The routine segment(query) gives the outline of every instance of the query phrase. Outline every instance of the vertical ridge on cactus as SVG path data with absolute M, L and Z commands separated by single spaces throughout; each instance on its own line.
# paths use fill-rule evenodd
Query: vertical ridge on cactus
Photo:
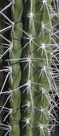
M 57 61 L 58 63 L 58 59 L 54 53 L 56 47 L 58 51 L 58 43 L 57 45 L 53 37 L 53 31 L 54 27 L 52 25 L 52 21 L 51 16 L 52 10 L 55 11 L 53 10 L 51 5 L 52 3 L 52 1 L 45 0 L 41 1 L 37 1 L 35 4 L 35 1 L 25 1 L 24 5 L 24 9 L 23 18 L 24 16 L 23 23 L 24 21 L 23 28 L 25 30 L 20 30 L 23 31 L 23 39 L 24 37 L 23 44 L 23 59 L 24 57 L 24 56 L 28 58 L 27 61 L 28 62 L 27 64 L 24 60 L 22 64 L 22 84 L 26 84 L 26 86 L 22 89 L 20 90 L 23 92 L 22 95 L 22 109 L 21 116 L 22 114 L 21 124 L 21 128 L 24 128 L 22 129 L 21 130 L 21 136 L 24 135 L 32 136 L 33 135 L 40 135 L 38 134 L 45 136 L 50 135 L 50 132 L 54 130 L 53 129 L 55 126 L 54 122 L 58 122 L 59 123 L 51 112 L 52 112 L 52 110 L 51 105 L 53 108 L 53 103 L 55 108 L 56 105 L 58 109 L 58 105 L 55 101 L 55 97 L 58 93 L 58 90 L 57 85 L 54 79 L 54 72 L 57 78 L 57 74 L 56 71 L 58 71 L 58 68 L 54 68 L 50 66 L 53 65 L 53 59 L 54 57 Z M 49 91 L 53 92 L 52 93 L 53 94 L 49 95 Z M 53 39 L 52 43 L 51 44 L 52 37 Z M 50 108 L 49 112 L 48 113 L 49 106 Z M 30 104 L 28 104 L 31 103 L 32 106 L 30 106 Z M 50 120 L 50 125 L 49 122 L 49 118 Z M 57 113 L 53 110 L 55 113 L 55 114 Z M 55 94 L 53 93 L 54 90 Z M 52 34 L 51 33 L 52 30 Z M 29 59 L 28 57 L 29 55 Z M 27 102 L 29 101 L 29 103 Z M 56 34 L 55 35 L 56 37 Z M 44 112 L 45 111 L 47 112 Z
M 28 60 L 27 58 L 28 63 L 24 62 L 23 64 L 22 62 L 22 67 L 23 71 L 22 75 L 22 84 L 26 83 L 26 85 L 24 89 L 20 91 L 24 92 L 22 94 L 22 105 L 27 105 L 27 101 L 29 101 L 30 102 L 32 106 L 28 107 L 28 110 L 26 110 L 23 106 L 21 114 L 22 116 L 21 127 L 22 125 L 23 129 L 21 132 L 21 135 L 26 135 L 30 136 L 38 134 L 36 135 L 48 135 L 48 130 L 49 116 L 47 113 L 47 119 L 45 114 L 44 116 L 43 108 L 46 112 L 48 112 L 49 102 L 47 99 L 48 99 L 49 89 L 51 88 L 51 84 L 49 75 L 48 71 L 51 65 L 51 59 L 50 54 L 48 51 L 52 48 L 46 45 L 49 44 L 51 44 L 50 34 L 50 15 L 45 6 L 46 3 L 44 1 L 44 3 L 33 1 L 26 1 L 28 2 L 24 3 L 24 32 L 25 30 L 23 37 L 24 38 L 23 43 L 23 59 L 24 57 L 26 58 L 27 56 Z M 45 90 L 48 92 L 44 92 L 44 95 L 42 94 L 44 89 Z M 45 8 L 44 9 L 42 8 L 41 10 L 42 4 Z M 37 2 L 38 4 L 38 10 L 37 7 Z M 45 94 L 46 93 L 46 97 L 44 96 Z M 46 18 L 45 16 L 46 13 Z M 45 58 L 45 62 L 44 60 Z M 43 97 L 41 96 L 43 95 Z M 40 101 L 40 105 L 39 103 Z M 41 108 L 41 112 L 40 110 Z M 45 127 L 45 131 L 44 129 Z M 35 107 L 37 108 L 34 108 Z M 27 112 L 24 112 L 25 111 Z
M 12 68 L 12 73 L 11 73 L 9 82 L 10 84 L 10 88 L 12 91 L 13 92 L 12 94 L 12 98 L 11 96 L 10 102 L 12 109 L 12 115 L 10 119 L 11 124 L 10 122 L 10 124 L 12 129 L 11 134 L 11 135 L 16 136 L 16 135 L 19 136 L 20 132 L 19 121 L 20 123 L 20 115 L 21 117 L 20 110 L 20 105 L 21 97 L 20 90 L 16 88 L 20 87 L 19 86 L 21 78 L 21 74 L 20 65 L 18 61 L 19 60 L 15 60 L 15 63 L 14 61 L 10 61 L 10 64 Z M 18 31 L 18 27 L 19 28 L 21 27 L 22 29 L 21 17 L 22 19 L 22 7 L 23 9 L 22 4 L 22 0 L 18 1 L 20 0 L 16 0 L 14 4 L 14 10 L 12 9 L 13 10 L 12 13 L 12 22 L 15 22 L 13 23 L 14 25 L 12 31 L 11 38 L 13 46 L 13 47 L 9 55 L 9 59 L 16 59 L 20 58 L 22 50 L 21 49 L 21 42 L 22 32 Z M 17 91 L 13 91 L 15 88 L 16 90 Z M 17 40 L 18 39 L 20 40 Z

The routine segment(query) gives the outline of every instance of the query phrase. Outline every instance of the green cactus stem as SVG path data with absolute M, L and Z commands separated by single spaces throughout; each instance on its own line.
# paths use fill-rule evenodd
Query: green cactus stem
M 50 72 L 49 68 L 51 67 L 51 57 L 49 51 L 50 53 L 51 48 L 51 44 L 50 31 L 51 23 L 49 11 L 49 7 L 52 1 L 47 2 L 47 3 L 43 3 L 43 1 L 35 0 L 29 0 L 24 2 L 23 21 L 23 49 L 22 58 L 24 58 L 24 63 L 22 63 L 22 85 L 24 85 L 25 86 L 21 89 L 22 93 L 22 98 L 21 117 L 21 136 L 42 136 L 48 136 L 49 132 L 49 115 L 48 111 L 49 105 L 49 99 L 48 101 L 49 95 L 49 91 L 51 88 L 50 76 Z M 46 7 L 46 4 L 48 3 L 49 6 Z
M 21 78 L 21 73 L 19 61 L 16 59 L 19 59 L 21 56 L 22 49 L 21 48 L 21 42 L 22 32 L 19 31 L 20 26 L 22 29 L 21 17 L 22 19 L 22 11 L 23 9 L 22 4 L 22 0 L 18 1 L 20 0 L 15 0 L 13 12 L 12 10 L 12 21 L 14 22 L 13 24 L 12 37 L 11 35 L 12 47 L 13 45 L 12 50 L 10 53 L 9 57 L 10 61 L 11 59 L 10 63 L 12 71 L 10 76 L 10 80 L 9 83 L 10 81 L 9 85 L 10 83 L 10 88 L 12 91 L 12 96 L 10 100 L 10 104 L 12 109 L 12 114 L 10 118 L 11 131 L 11 135 L 13 136 L 17 136 L 15 135 L 19 136 L 20 132 L 20 129 L 19 124 L 21 115 L 20 110 L 21 92 L 20 94 L 19 86 Z M 14 61 L 11 60 L 13 60 L 14 58 Z M 16 88 L 16 92 L 15 90 Z
M 56 124 L 58 125 L 59 122 L 57 112 L 59 109 L 58 105 L 59 91 L 58 93 L 59 87 L 58 83 L 59 81 L 59 32 L 58 27 L 59 29 L 59 12 L 58 14 L 59 9 L 58 0 L 6 0 L 8 1 L 4 0 L 5 1 L 0 0 L 0 136 L 8 136 L 6 135 L 13 136 L 50 136 L 50 132 L 54 133 L 53 132 Z

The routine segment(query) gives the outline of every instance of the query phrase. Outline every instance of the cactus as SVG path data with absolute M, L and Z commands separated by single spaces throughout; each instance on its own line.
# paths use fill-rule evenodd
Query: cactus
M 11 36 L 13 47 L 11 52 L 10 53 L 9 58 L 11 61 L 10 60 L 11 69 L 12 67 L 12 72 L 10 76 L 10 88 L 12 91 L 12 97 L 10 101 L 10 102 L 12 109 L 11 124 L 12 131 L 11 132 L 12 136 L 17 136 L 15 135 L 19 136 L 20 132 L 19 124 L 20 118 L 20 108 L 21 94 L 19 88 L 19 86 L 21 78 L 21 72 L 19 63 L 17 59 L 19 59 L 21 55 L 22 50 L 21 49 L 21 42 L 22 32 L 18 31 L 18 27 L 19 28 L 21 27 L 22 29 L 21 16 L 22 18 L 22 7 L 23 9 L 22 4 L 22 0 L 18 1 L 20 0 L 16 0 L 15 2 L 14 11 L 12 11 L 12 20 L 14 23 L 14 28 L 12 32 L 12 36 Z M 13 58 L 15 61 L 16 62 L 12 61 L 12 60 Z M 16 88 L 16 92 L 15 90 Z M 17 40 L 18 39 L 20 40 Z
M 24 128 L 22 132 L 21 130 L 21 136 L 23 135 L 30 136 L 34 136 L 38 135 L 47 136 L 48 134 L 48 130 L 49 116 L 48 112 L 49 102 L 48 96 L 49 98 L 49 91 L 51 88 L 51 84 L 50 77 L 49 72 L 50 74 L 51 60 L 51 56 L 49 52 L 50 52 L 51 48 L 51 44 L 50 31 L 51 23 L 49 11 L 49 9 L 48 5 L 46 9 L 46 3 L 45 3 L 42 1 L 32 1 L 32 0 L 24 3 L 24 33 L 23 38 L 24 36 L 23 45 L 23 58 L 25 58 L 24 63 L 22 66 L 23 71 L 22 72 L 22 84 L 25 85 L 25 86 L 22 91 L 22 113 L 21 111 L 22 119 L 21 128 Z M 49 1 L 48 3 L 49 7 L 51 4 L 51 1 Z M 27 108 L 25 110 L 25 108 L 27 105 Z M 28 110 L 26 110 L 27 109 L 28 107 Z M 24 112 L 25 111 L 27 112 Z
M 56 107 L 58 111 L 58 98 L 55 102 L 55 97 L 59 98 L 58 93 L 59 70 L 58 65 L 59 67 L 59 61 L 58 57 L 59 55 L 58 50 L 59 34 L 58 27 L 59 29 L 58 18 L 59 20 L 58 13 L 58 0 L 22 0 L 8 0 L 7 2 L 4 0 L 4 5 L 1 0 L 0 5 L 1 3 L 0 10 L 0 16 L 2 23 L 2 25 L 0 22 L 0 41 L 1 39 L 0 52 L 0 67 L 1 65 L 0 72 L 1 81 L 0 88 L 0 131 L 0 135 L 3 136 L 8 136 L 6 135 L 15 136 L 40 136 L 50 136 L 51 132 L 54 131 L 54 130 L 56 123 L 59 123 L 55 109 L 55 107 Z M 3 98 L 3 103 L 2 101 Z
M 8 94 L 6 95 L 5 96 L 8 85 L 8 80 L 6 83 L 7 73 L 6 75 L 7 71 L 7 70 L 6 66 L 8 64 L 4 61 L 8 56 L 8 49 L 9 51 L 8 46 L 9 46 L 8 41 L 9 37 L 8 39 L 9 34 L 8 29 L 9 31 L 9 26 L 7 25 L 9 25 L 7 21 L 7 18 L 8 14 L 7 16 L 8 7 L 5 6 L 9 3 L 4 0 L 4 4 L 2 0 L 1 0 L 0 3 L 0 134 L 1 136 L 4 135 L 6 136 L 10 128 L 7 122 L 7 118 L 5 121 L 5 118 L 9 111 L 9 107 L 7 106 L 9 103 L 9 101 L 7 105 L 7 98 Z M 8 33 L 8 35 L 5 34 Z M 6 55 L 7 53 L 7 57 Z

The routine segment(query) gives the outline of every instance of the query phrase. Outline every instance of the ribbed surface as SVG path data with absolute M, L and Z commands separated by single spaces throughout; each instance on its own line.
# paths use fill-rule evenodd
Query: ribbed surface
M 33 0 L 28 0 L 24 2 L 23 21 L 23 30 L 20 31 L 23 31 L 23 37 L 22 41 L 23 46 L 22 61 L 22 90 L 21 88 L 22 96 L 22 106 L 21 117 L 22 115 L 21 122 L 21 136 L 42 136 L 46 136 L 50 135 L 50 130 L 51 132 L 53 127 L 54 129 L 54 123 L 56 120 L 52 114 L 51 111 L 52 111 L 51 106 L 52 108 L 54 104 L 55 106 L 55 97 L 53 91 L 55 92 L 58 90 L 57 87 L 56 83 L 53 76 L 55 71 L 53 73 L 53 67 L 52 66 L 54 59 L 52 55 L 55 49 L 54 50 L 54 46 L 57 47 L 54 40 L 53 42 L 52 39 L 53 35 L 52 37 L 51 31 L 53 30 L 52 23 L 51 14 L 52 16 L 52 6 L 51 8 L 52 1 L 48 1 L 44 0 L 45 1 Z M 59 68 L 55 68 L 54 70 L 56 70 Z M 51 90 L 51 96 L 49 93 Z M 50 119 L 50 123 L 49 125 L 49 121 Z M 56 93 L 55 94 L 56 96 Z
M 20 126 L 19 126 L 21 114 L 20 113 L 20 107 L 21 95 L 19 87 L 20 82 L 21 78 L 20 62 L 16 59 L 20 59 L 22 49 L 21 48 L 21 42 L 22 32 L 19 31 L 20 26 L 22 29 L 21 17 L 22 19 L 22 11 L 23 9 L 22 4 L 22 0 L 18 1 L 20 0 L 16 0 L 14 6 L 14 10 L 12 12 L 12 20 L 14 24 L 12 31 L 11 39 L 12 41 L 12 46 L 13 46 L 9 56 L 10 61 L 11 59 L 10 63 L 12 70 L 12 72 L 10 76 L 10 88 L 12 91 L 12 97 L 10 101 L 10 104 L 12 108 L 12 114 L 10 120 L 11 118 L 11 124 L 10 124 L 12 129 L 11 134 L 13 136 L 17 136 L 15 135 L 19 136 L 20 134 Z M 15 60 L 12 60 L 13 59 Z
M 59 110 L 59 106 L 58 108 L 59 100 L 58 102 L 59 96 L 59 44 L 59 12 L 59 5 L 58 0 L 23 0 L 25 1 L 19 0 L 3 0 L 5 1 L 0 0 L 0 136 L 50 136 L 51 132 L 53 133 L 55 129 L 56 128 L 54 127 L 59 125 L 59 120 L 57 114 Z M 22 15 L 23 13 L 23 17 L 22 19 Z

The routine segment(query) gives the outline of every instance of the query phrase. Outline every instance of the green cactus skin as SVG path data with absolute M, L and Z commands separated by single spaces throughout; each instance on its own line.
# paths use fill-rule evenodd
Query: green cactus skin
M 8 70 L 7 75 L 8 75 L 7 80 L 5 76 L 4 78 L 4 74 L 2 71 L 0 74 L 1 79 L 0 86 L 0 91 L 4 83 L 3 80 L 6 81 L 1 94 L 0 97 L 0 136 L 8 136 L 6 135 L 15 136 L 50 136 L 50 132 L 49 128 L 53 128 L 53 127 L 56 122 L 58 123 L 54 115 L 54 111 L 55 105 L 59 111 L 58 104 L 58 103 L 59 102 L 55 103 L 55 96 L 59 94 L 58 91 L 58 80 L 59 82 L 58 76 L 59 72 L 58 68 L 58 64 L 59 60 L 58 61 L 59 52 L 58 54 L 59 49 L 57 45 L 58 45 L 59 41 L 58 36 L 59 36 L 57 30 L 59 26 L 58 21 L 58 7 L 57 9 L 58 4 L 58 0 L 54 1 L 55 0 L 24 0 L 24 3 L 22 3 L 22 0 L 8 0 L 7 2 L 4 0 L 4 3 L 0 0 L 1 8 L 0 6 L 1 9 L 5 6 L 7 10 L 7 7 L 12 9 L 10 14 L 12 19 L 10 21 L 10 17 L 8 20 L 7 11 L 2 11 L 2 17 L 0 13 L 0 19 L 5 21 L 1 24 L 0 22 L 0 29 L 4 31 L 3 32 L 2 34 L 0 30 L 1 35 L 0 36 L 1 43 L 6 41 L 5 40 L 2 36 L 6 36 L 7 35 L 3 33 L 6 31 L 2 29 L 5 28 L 8 33 L 8 29 L 12 29 L 11 30 L 11 36 L 9 31 L 9 33 L 10 37 L 7 36 L 6 42 L 9 38 L 11 48 L 8 47 L 9 51 L 9 57 L 7 54 L 8 60 L 8 66 L 5 65 L 9 71 Z M 9 91 L 4 90 L 8 77 L 9 79 L 9 88 L 8 86 Z M 0 55 L 2 56 L 3 52 L 5 51 L 2 47 L 2 45 L 0 45 Z M 2 64 L 3 60 L 1 58 L 0 63 L 0 69 L 4 70 L 5 69 L 4 65 L 2 69 Z M 6 21 L 9 26 L 9 28 L 8 28 L 7 26 L 7 29 L 5 25 Z M 52 3 L 54 3 L 55 9 L 51 7 Z M 23 15 L 23 28 L 22 25 L 22 13 Z M 52 93 L 51 96 L 49 95 L 49 91 L 53 92 Z M 1 107 L 3 107 L 2 113 L 1 111 Z M 6 6 L 9 2 L 9 6 L 6 7 Z M 56 16 L 55 14 L 52 10 L 56 12 Z M 8 107 L 5 107 L 7 103 Z M 54 109 L 51 110 L 50 107 Z M 3 16 L 3 12 L 5 13 Z M 55 36 L 55 40 L 54 38 L 53 36 Z M 21 44 L 21 40 L 22 38 L 22 42 Z M 53 30 L 53 32 L 50 31 Z M 57 7 L 56 5 L 57 2 Z M 54 33 L 56 32 L 57 34 Z M 54 95 L 53 93 L 54 90 Z M 10 119 L 9 117 L 10 114 Z
M 10 104 L 12 109 L 12 114 L 10 118 L 11 131 L 11 135 L 13 136 L 17 136 L 15 135 L 19 136 L 20 132 L 20 129 L 19 124 L 21 115 L 20 112 L 20 108 L 21 94 L 19 89 L 16 88 L 18 88 L 20 83 L 21 77 L 20 65 L 18 61 L 17 60 L 15 61 L 11 61 L 10 63 L 12 70 L 12 72 L 10 76 L 10 82 L 9 80 L 10 84 L 10 88 L 12 91 L 12 97 L 10 100 Z M 22 0 L 18 1 L 20 0 L 15 0 L 14 9 L 12 12 L 12 20 L 14 23 L 14 29 L 13 29 L 11 38 L 13 46 L 11 53 L 10 51 L 9 59 L 19 59 L 21 55 L 22 50 L 21 49 L 21 40 L 22 32 L 19 31 L 18 28 L 22 27 L 21 19 L 22 17 L 22 11 L 23 9 L 22 4 Z M 13 91 L 14 90 L 16 89 L 16 91 Z
M 49 52 L 51 48 L 51 46 L 47 46 L 46 49 L 45 48 L 40 45 L 42 45 L 47 44 L 45 45 L 51 44 L 51 42 L 50 33 L 48 29 L 50 29 L 51 25 L 50 17 L 45 4 L 44 5 L 42 9 L 41 8 L 43 4 L 42 1 L 36 0 L 26 0 L 28 1 L 24 2 L 24 11 L 23 16 L 24 16 L 23 20 L 24 22 L 23 27 L 24 31 L 23 38 L 24 36 L 23 45 L 23 53 L 22 57 L 25 58 L 27 58 L 27 62 L 22 63 L 22 70 L 23 68 L 22 75 L 22 83 L 23 85 L 27 83 L 27 85 L 25 85 L 21 91 L 22 91 L 22 100 L 21 117 L 21 136 L 42 136 L 48 136 L 49 132 L 49 113 L 48 115 L 49 102 L 45 96 L 49 97 L 49 90 L 51 89 L 50 86 L 50 82 L 47 77 L 47 74 L 50 78 L 49 71 L 48 67 L 51 67 L 51 57 Z M 47 119 L 46 117 L 42 111 L 40 111 L 42 107 L 43 110 L 44 109 L 47 115 Z M 43 93 L 44 90 L 43 89 L 47 90 L 46 91 L 46 96 Z M 47 24 L 45 28 L 44 28 L 43 24 Z M 51 1 L 49 1 L 48 3 L 50 6 L 51 2 Z M 28 35 L 32 36 L 30 39 Z M 29 43 L 27 44 L 29 45 L 25 46 L 27 42 Z M 46 69 L 45 69 L 44 70 L 44 66 L 46 66 Z M 26 68 L 26 64 L 28 64 L 27 66 Z M 48 53 L 47 51 L 46 50 L 48 50 Z M 27 110 L 25 109 L 28 108 Z M 47 53 L 46 55 L 46 51 Z M 46 72 L 44 71 L 46 70 Z M 28 105 L 29 103 L 29 107 Z M 49 11 L 49 8 L 48 9 Z M 34 39 L 31 39 L 32 38 Z M 42 44 L 43 43 L 45 44 Z M 40 48 L 41 47 L 43 48 Z M 38 49 L 39 48 L 41 49 Z

